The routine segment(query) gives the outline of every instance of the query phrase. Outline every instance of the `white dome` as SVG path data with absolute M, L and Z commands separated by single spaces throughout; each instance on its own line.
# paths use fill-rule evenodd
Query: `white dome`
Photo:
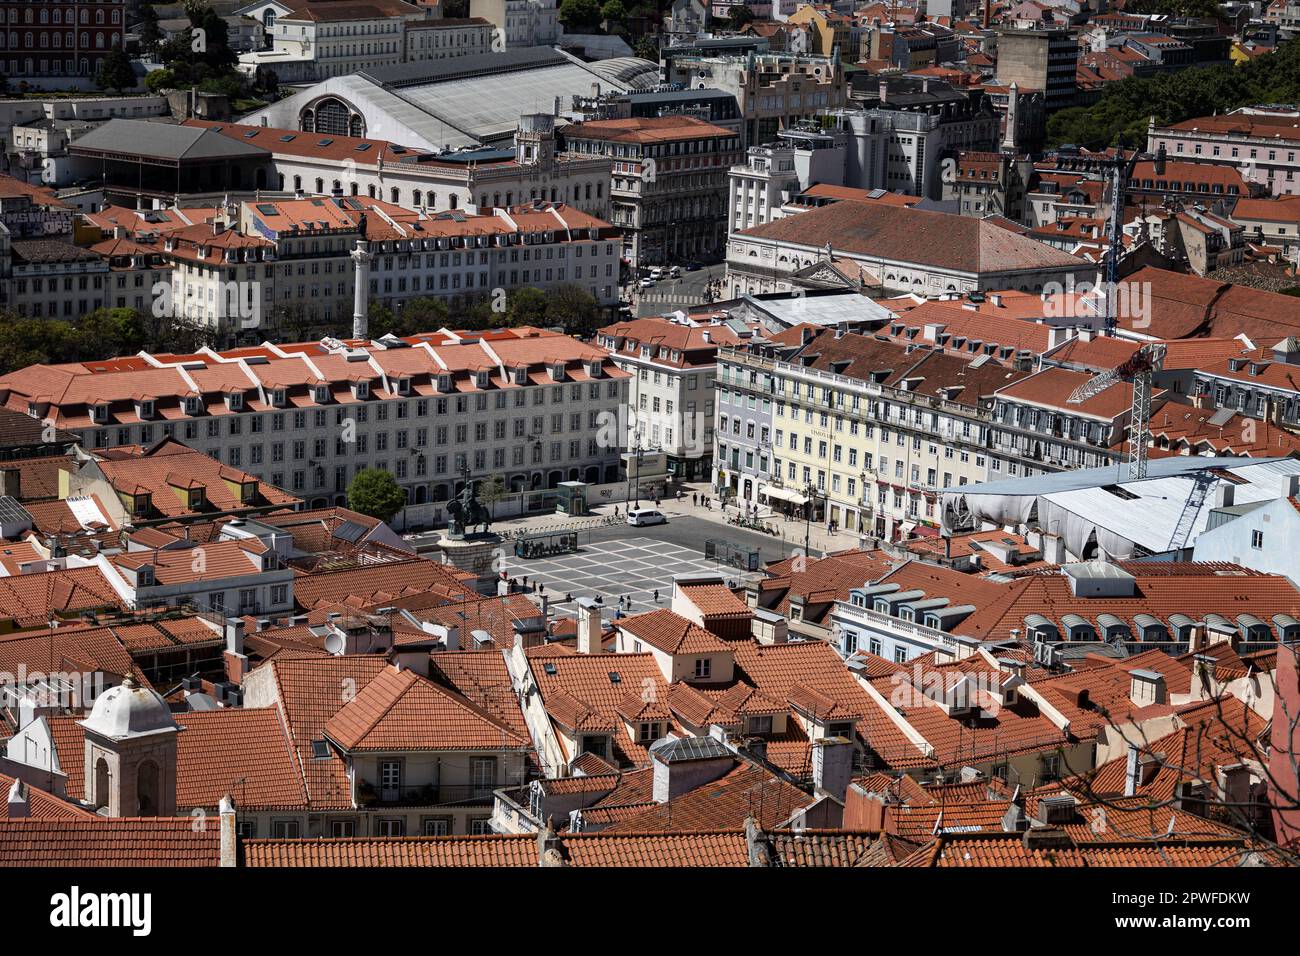
M 123 739 L 179 730 L 164 699 L 154 690 L 139 686 L 128 676 L 122 684 L 106 691 L 96 699 L 90 715 L 79 724 L 84 728 L 109 739 Z

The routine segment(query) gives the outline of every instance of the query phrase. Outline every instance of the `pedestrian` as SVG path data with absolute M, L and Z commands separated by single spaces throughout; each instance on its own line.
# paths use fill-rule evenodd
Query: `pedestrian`
M 659 603 L 659 590 L 655 589 L 653 592 L 653 599 L 655 603 Z

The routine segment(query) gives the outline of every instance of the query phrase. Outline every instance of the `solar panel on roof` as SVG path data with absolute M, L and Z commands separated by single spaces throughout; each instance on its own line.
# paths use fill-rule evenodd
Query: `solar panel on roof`
M 278 211 L 277 207 L 272 204 L 258 204 L 255 207 L 258 212 L 264 215 L 276 215 Z
M 0 497 L 0 522 L 9 523 L 26 523 L 30 526 L 33 520 L 31 515 L 14 497 Z
M 344 522 L 337 527 L 334 532 L 334 536 L 346 541 L 354 542 L 360 538 L 366 531 L 365 527 L 355 522 L 349 520 Z

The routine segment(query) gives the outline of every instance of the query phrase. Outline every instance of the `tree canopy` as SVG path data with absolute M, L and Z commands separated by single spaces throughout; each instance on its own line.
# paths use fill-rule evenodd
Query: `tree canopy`
M 393 476 L 388 471 L 376 468 L 363 469 L 356 475 L 348 488 L 347 495 L 350 509 L 365 515 L 387 522 L 405 506 L 406 502 L 405 494 Z
M 212 333 L 181 318 L 161 317 L 129 308 L 101 308 L 74 319 L 32 318 L 12 312 L 0 312 L 0 372 L 7 373 L 27 365 L 91 361 L 146 350 L 187 354 L 216 341 Z
M 598 0 L 563 0 L 559 9 L 558 18 L 567 31 L 574 33 L 588 33 L 599 27 L 602 19 L 602 9 Z
M 1128 144 L 1145 144 L 1149 117 L 1161 126 L 1261 102 L 1294 102 L 1300 99 L 1300 44 L 1291 43 L 1240 66 L 1226 65 L 1203 68 L 1191 68 L 1150 78 L 1130 78 L 1105 85 L 1097 104 L 1062 110 L 1049 118 L 1047 133 L 1049 146 L 1072 144 L 1095 150 L 1113 145 L 1120 133 Z
M 113 47 L 100 62 L 95 78 L 95 85 L 101 89 L 110 90 L 120 93 L 124 90 L 134 88 L 138 82 L 130 59 L 121 47 Z

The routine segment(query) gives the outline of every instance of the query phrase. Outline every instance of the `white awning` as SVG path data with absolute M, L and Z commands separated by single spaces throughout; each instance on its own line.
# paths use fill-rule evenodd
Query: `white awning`
M 768 486 L 763 489 L 762 494 L 765 494 L 769 500 L 774 499 L 786 501 L 798 505 L 806 504 L 808 500 L 806 496 L 796 491 L 784 488 Z

